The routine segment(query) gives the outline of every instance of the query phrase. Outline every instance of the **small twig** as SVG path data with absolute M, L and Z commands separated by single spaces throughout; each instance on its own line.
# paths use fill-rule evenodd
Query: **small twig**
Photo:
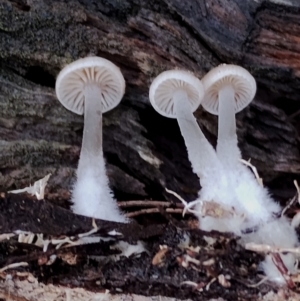
M 32 195 L 32 196 L 35 195 L 39 201 L 44 199 L 45 189 L 47 185 L 47 183 L 51 175 L 51 173 L 50 173 L 43 178 L 35 182 L 34 182 L 33 186 L 26 187 L 22 189 L 20 189 L 9 191 L 7 192 L 10 193 L 17 194 L 26 192 Z
M 160 209 L 158 208 L 150 208 L 148 209 L 144 209 L 137 211 L 129 213 L 126 214 L 127 217 L 130 218 L 141 215 L 145 214 L 158 213 L 160 212 Z M 166 212 L 169 213 L 178 214 L 182 214 L 183 209 L 166 208 Z
M 250 242 L 251 243 L 246 243 L 245 248 L 247 250 L 248 250 L 260 253 L 288 253 L 299 254 L 300 256 L 300 247 L 296 248 L 285 248 L 277 247 L 269 245 L 263 244 L 258 244 Z
M 217 280 L 217 278 L 212 278 L 214 279 L 211 279 L 209 283 L 205 286 L 206 291 L 208 291 L 210 288 L 211 284 Z
M 0 234 L 0 242 L 5 240 L 9 240 L 10 238 L 15 236 L 17 234 L 11 233 L 2 233 L 4 234 Z
M 259 283 L 251 284 L 247 284 L 249 283 L 245 284 L 247 283 L 244 284 L 248 287 L 255 288 L 266 282 L 266 281 L 270 279 L 268 278 L 270 277 L 266 276 L 262 278 L 263 279 L 258 282 Z
M 245 219 L 245 215 L 238 215 L 234 209 L 233 207 L 229 207 L 224 205 L 222 205 L 213 201 L 203 201 L 199 199 L 196 200 L 188 203 L 180 196 L 176 193 L 170 190 L 166 189 L 167 192 L 174 195 L 176 197 L 183 203 L 184 208 L 182 214 L 184 216 L 186 212 L 192 213 L 196 216 L 208 216 L 216 218 L 227 218 L 238 217 L 244 219 Z M 198 205 L 197 210 L 190 209 L 192 208 L 197 205 Z
M 286 282 L 289 288 L 293 288 L 295 285 L 289 274 L 289 272 L 282 260 L 279 253 L 287 253 L 285 252 L 300 254 L 300 248 L 283 248 L 275 247 L 268 245 L 259 244 L 251 243 L 246 243 L 245 248 L 247 250 L 258 252 L 270 253 L 273 262 L 276 267 Z
M 168 193 L 173 195 L 178 199 L 185 205 L 189 204 L 179 195 L 175 192 L 166 188 L 165 189 L 167 193 L 168 191 Z
M 139 200 L 135 200 L 131 201 L 122 201 L 118 203 L 118 205 L 120 208 L 139 207 L 169 207 L 173 206 L 178 208 L 183 208 L 182 204 L 176 203 L 178 204 L 174 203 L 161 201 Z
M 231 284 L 229 280 L 227 279 L 226 278 L 223 274 L 219 274 L 221 275 L 218 275 L 218 280 L 219 284 L 226 288 L 232 287 L 231 286 Z
M 196 290 L 202 292 L 204 287 L 205 287 L 205 283 L 201 282 L 200 283 L 196 283 L 191 281 L 184 281 L 180 283 L 180 286 L 187 285 L 187 286 L 191 286 Z
M 161 264 L 162 263 L 164 258 L 166 254 L 169 250 L 168 246 L 164 245 L 161 245 L 159 250 L 155 255 L 152 260 L 152 265 L 156 266 L 157 265 Z
M 193 214 L 198 215 L 200 214 L 196 211 L 191 209 L 189 209 L 199 203 L 203 202 L 199 200 L 198 200 L 188 203 L 179 195 L 175 192 L 166 188 L 165 189 L 166 191 L 171 194 L 175 196 L 175 197 L 181 201 L 184 207 L 182 214 L 183 217 L 187 211 L 191 213 L 195 213 Z
M 295 196 L 291 199 L 282 211 L 281 216 L 283 216 L 286 211 L 293 205 L 294 205 L 294 204 L 297 200 L 300 205 L 300 189 L 298 184 L 296 180 L 293 181 L 293 182 L 296 188 L 297 192 Z
M 59 237 L 59 238 L 44 239 L 43 234 L 36 234 L 29 232 L 18 230 L 14 233 L 18 235 L 18 242 L 23 243 L 29 244 L 33 244 L 34 238 L 36 238 L 34 245 L 39 246 L 37 247 L 42 247 L 44 252 L 48 252 L 47 251 L 49 244 L 56 246 L 56 250 L 60 249 L 64 244 L 64 248 L 70 247 L 72 246 L 95 242 L 99 242 L 101 237 L 95 237 L 91 235 L 95 233 L 99 230 L 94 218 L 92 220 L 92 229 L 88 232 L 77 234 L 79 235 L 69 237 L 65 235 L 63 238 Z M 1 234 L 0 237 L 1 239 Z
M 81 238 L 89 236 L 97 232 L 98 231 L 98 227 L 96 223 L 94 217 L 92 220 L 92 230 L 88 231 L 89 232 L 79 234 L 78 237 Z
M 291 226 L 295 229 L 298 228 L 298 227 L 300 223 L 300 212 L 298 209 L 297 211 L 293 218 L 291 222 Z
M 240 159 L 241 162 L 245 165 L 249 167 L 250 167 L 256 178 L 258 183 L 259 183 L 259 185 L 263 187 L 263 181 L 261 177 L 259 175 L 255 166 L 250 163 L 250 158 L 249 161 L 243 160 L 245 159 Z
M 281 213 L 281 216 L 283 216 L 289 208 L 290 208 L 294 205 L 297 200 L 297 195 L 295 195 L 288 203 L 284 208 Z
M 297 198 L 299 205 L 300 203 L 300 190 L 297 180 L 294 180 L 293 182 L 296 188 L 297 192 Z
M 10 264 L 0 269 L 0 273 L 4 272 L 5 270 L 14 268 L 28 266 L 28 263 L 26 262 L 18 262 L 20 263 L 16 263 Z
M 295 284 L 291 278 L 289 274 L 289 272 L 287 268 L 283 262 L 279 254 L 272 254 L 272 260 L 275 265 L 282 276 L 285 280 L 289 288 L 294 288 L 295 286 Z

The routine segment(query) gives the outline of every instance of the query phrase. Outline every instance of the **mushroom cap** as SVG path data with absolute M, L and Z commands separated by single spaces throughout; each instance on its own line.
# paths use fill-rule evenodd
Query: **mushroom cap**
M 236 113 L 244 109 L 253 99 L 255 95 L 256 91 L 256 82 L 253 76 L 245 69 L 239 66 L 233 65 L 222 64 L 208 72 L 202 79 L 203 87 L 204 85 L 205 93 L 204 98 L 202 102 L 202 106 L 209 112 L 214 115 L 218 115 L 219 102 L 218 97 L 219 92 L 222 87 L 229 85 L 234 89 L 235 93 L 235 111 Z
M 101 90 L 102 112 L 104 113 L 112 109 L 118 105 L 124 95 L 125 89 L 125 80 L 119 68 L 111 62 L 103 58 L 97 57 L 87 57 L 75 61 L 63 68 L 59 74 L 56 81 L 56 86 L 55 86 L 57 97 L 62 104 L 69 110 L 78 114 L 83 114 L 84 110 L 84 100 L 85 102 L 84 89 L 85 85 L 95 83 Z
M 193 112 L 197 109 L 201 102 L 204 95 L 204 91 L 203 86 L 200 80 L 191 73 L 187 71 L 181 70 L 170 70 L 162 73 L 155 78 L 150 87 L 149 94 L 150 101 L 155 110 L 162 115 L 166 117 L 172 118 L 176 118 L 176 113 L 174 107 L 173 95 L 178 91 L 185 91 L 192 111 Z

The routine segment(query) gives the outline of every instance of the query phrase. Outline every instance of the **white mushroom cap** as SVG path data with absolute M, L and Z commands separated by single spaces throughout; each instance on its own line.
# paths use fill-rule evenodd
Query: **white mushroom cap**
M 202 100 L 204 93 L 203 85 L 199 79 L 189 72 L 181 70 L 170 70 L 162 73 L 155 78 L 150 87 L 149 95 L 150 101 L 155 110 L 162 115 L 166 117 L 172 118 L 176 118 L 176 113 L 174 107 L 173 95 L 178 91 L 182 91 L 182 90 L 186 92 L 188 101 L 190 105 L 192 112 L 196 110 L 200 104 Z
M 84 103 L 85 99 L 84 94 L 84 88 L 86 84 L 97 84 L 101 90 L 102 114 L 112 109 L 118 105 L 124 95 L 125 89 L 125 81 L 119 68 L 111 62 L 103 58 L 97 57 L 88 57 L 86 58 L 80 59 L 66 66 L 59 74 L 56 81 L 56 93 L 59 100 L 66 108 L 77 114 L 83 114 L 84 110 Z
M 225 86 L 230 86 L 234 89 L 235 95 L 235 111 L 236 113 L 244 109 L 253 99 L 255 95 L 256 91 L 256 82 L 252 75 L 245 69 L 239 66 L 222 64 L 209 72 L 202 78 L 202 82 L 205 90 L 205 94 L 204 98 L 202 102 L 202 106 L 209 112 L 214 115 L 218 115 L 219 101 L 218 95 L 220 90 Z

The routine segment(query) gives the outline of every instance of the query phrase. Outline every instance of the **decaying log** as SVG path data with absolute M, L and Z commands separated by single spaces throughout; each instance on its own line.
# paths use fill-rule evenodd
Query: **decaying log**
M 245 159 L 251 158 L 266 182 L 277 196 L 286 198 L 291 195 L 292 182 L 300 168 L 300 157 L 298 147 L 298 134 L 290 116 L 300 108 L 298 103 L 300 66 L 298 41 L 300 34 L 299 4 L 296 0 L 268 1 L 210 0 L 189 2 L 173 0 L 157 1 L 92 1 L 0 0 L 1 21 L 0 32 L 0 82 L 0 188 L 4 191 L 25 186 L 51 172 L 52 176 L 48 192 L 49 198 L 63 200 L 69 199 L 69 190 L 74 180 L 74 171 L 78 162 L 82 133 L 82 117 L 68 112 L 57 100 L 53 89 L 58 72 L 66 64 L 80 57 L 96 55 L 110 59 L 120 67 L 125 77 L 127 85 L 126 95 L 119 107 L 104 115 L 104 150 L 112 187 L 119 199 L 152 197 L 158 199 L 166 199 L 165 186 L 176 191 L 189 200 L 194 199 L 199 189 L 199 181 L 191 171 L 182 139 L 176 121 L 160 117 L 149 105 L 148 90 L 151 80 L 163 70 L 177 67 L 191 70 L 201 78 L 208 70 L 222 62 L 241 64 L 250 70 L 257 80 L 259 89 L 255 100 L 251 106 L 238 115 L 238 130 L 239 142 Z M 213 143 L 215 142 L 217 119 L 200 109 L 196 113 L 198 120 Z
M 0 0 L 0 192 L 24 187 L 48 174 L 52 174 L 45 194 L 52 203 L 51 207 L 48 202 L 19 204 L 18 198 L 13 198 L 10 204 L 1 199 L 0 212 L 1 234 L 7 231 L 26 230 L 50 235 L 45 229 L 37 229 L 36 216 L 31 215 L 47 208 L 49 215 L 44 215 L 48 229 L 58 229 L 56 216 L 62 214 L 66 223 L 73 221 L 61 234 L 77 234 L 89 230 L 90 221 L 82 217 L 77 217 L 57 205 L 67 207 L 81 146 L 83 118 L 66 110 L 56 99 L 54 88 L 56 75 L 67 64 L 81 57 L 95 55 L 107 58 L 120 67 L 127 84 L 125 97 L 117 108 L 104 115 L 104 151 L 111 185 L 118 200 L 142 199 L 171 200 L 164 188 L 174 190 L 188 201 L 195 199 L 200 187 L 199 180 L 192 172 L 176 121 L 159 116 L 150 105 L 148 97 L 149 86 L 154 77 L 163 71 L 173 68 L 181 68 L 193 71 L 200 79 L 209 70 L 221 63 L 232 63 L 244 66 L 255 76 L 258 84 L 257 96 L 250 106 L 237 115 L 238 137 L 244 160 L 251 158 L 268 187 L 278 200 L 285 201 L 294 194 L 293 179 L 300 179 L 299 127 L 300 107 L 298 97 L 300 90 L 300 4 L 298 0 L 203 0 L 193 1 L 171 0 L 52 0 Z M 168 282 L 178 250 L 174 246 L 166 265 L 170 268 L 165 275 L 157 280 L 151 266 L 152 256 L 164 242 L 163 233 L 170 222 L 165 222 L 153 226 L 134 224 L 127 227 L 99 221 L 102 229 L 120 229 L 125 233 L 134 233 L 136 237 L 127 237 L 128 241 L 143 240 L 152 246 L 150 254 L 143 254 L 144 265 L 139 272 L 145 276 L 143 285 L 133 286 L 142 275 L 131 269 L 136 258 L 121 261 L 120 267 L 124 266 L 131 276 L 126 292 L 174 296 L 174 287 L 178 286 L 182 278 L 175 278 L 173 286 Z M 215 145 L 217 130 L 217 119 L 200 108 L 194 113 L 210 141 Z M 248 290 L 237 280 L 235 289 L 251 294 L 239 296 L 247 300 L 256 300 L 258 293 L 267 293 L 270 288 L 269 284 Z M 100 288 L 116 289 L 123 279 L 117 263 L 109 268 L 116 273 L 104 276 L 113 282 Z M 235 297 L 219 286 L 211 286 L 212 290 L 204 291 L 204 298 L 219 296 L 229 300 Z M 195 290 L 183 288 L 176 297 L 185 298 L 199 296 Z M 190 281 L 199 280 L 192 272 L 180 270 L 175 271 Z M 27 209 L 28 215 L 12 215 L 18 212 L 14 206 Z M 34 262 L 32 268 L 41 281 L 50 281 L 38 274 L 39 269 Z M 96 271 L 89 266 L 85 268 L 81 267 L 90 277 Z M 254 283 L 260 280 L 257 273 L 246 279 Z M 271 300 L 280 300 L 282 291 L 276 291 Z M 88 285 L 73 281 L 72 285 L 92 288 Z M 4 250 L 14 249 L 12 239 Z M 32 220 L 29 228 L 25 227 L 30 215 Z M 233 249 L 238 259 L 242 251 Z M 233 250 L 223 246 L 226 254 Z M 260 261 L 256 256 L 255 265 Z M 72 281 L 66 276 L 64 281 Z M 73 226 L 78 230 L 72 233 Z
M 220 297 L 224 300 L 258 300 L 271 292 L 275 296 L 284 292 L 285 296 L 297 294 L 296 286 L 293 290 L 281 290 L 264 279 L 258 268 L 263 256 L 246 250 L 237 243 L 238 238 L 226 233 L 207 232 L 192 228 L 187 221 L 180 221 L 170 218 L 166 221 L 155 222 L 150 226 L 142 226 L 136 223 L 124 224 L 96 220 L 97 230 L 93 235 L 112 239 L 96 243 L 67 245 L 71 242 L 60 246 L 53 241 L 69 237 L 74 244 L 82 233 L 90 231 L 92 227 L 92 219 L 75 215 L 69 210 L 53 205 L 46 201 L 35 201 L 19 196 L 9 195 L 0 199 L 0 225 L 1 233 L 5 233 L 0 236 L 0 253 L 4 255 L 0 259 L 0 275 L 3 279 L 0 283 L 0 292 L 7 294 L 10 289 L 17 297 L 23 290 L 24 294 L 32 293 L 30 300 L 34 300 L 35 291 L 38 287 L 46 296 L 49 291 L 65 293 L 68 289 L 83 288 L 99 294 L 108 289 L 113 295 L 121 292 L 151 296 L 160 295 L 185 299 L 209 300 Z M 144 253 L 118 257 L 121 250 L 118 241 L 126 241 L 134 245 L 142 242 L 145 248 Z M 24 241 L 23 231 L 27 234 L 43 234 L 43 240 L 49 240 L 46 248 L 38 242 L 38 238 Z M 76 289 L 72 293 L 76 294 Z

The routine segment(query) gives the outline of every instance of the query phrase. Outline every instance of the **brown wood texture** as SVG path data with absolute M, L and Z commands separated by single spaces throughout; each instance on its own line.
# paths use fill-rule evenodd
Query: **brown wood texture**
M 159 116 L 149 104 L 148 93 L 151 82 L 160 72 L 174 68 L 182 68 L 192 71 L 200 78 L 212 68 L 221 63 L 234 63 L 245 67 L 253 74 L 258 84 L 258 93 L 250 106 L 237 115 L 238 138 L 244 159 L 251 159 L 267 185 L 278 200 L 285 201 L 295 194 L 293 179 L 299 179 L 300 163 L 299 141 L 300 43 L 300 2 L 295 0 L 62 0 L 0 0 L 0 192 L 24 187 L 52 172 L 46 192 L 47 201 L 36 202 L 13 196 L 0 196 L 0 234 L 20 230 L 49 235 L 76 235 L 91 229 L 91 219 L 75 215 L 57 205 L 67 206 L 79 157 L 82 136 L 83 118 L 66 110 L 56 98 L 54 88 L 57 74 L 67 64 L 79 58 L 94 55 L 105 57 L 120 67 L 126 81 L 126 93 L 119 107 L 104 115 L 104 150 L 110 182 L 118 200 L 171 199 L 164 188 L 172 189 L 189 201 L 195 198 L 200 187 L 198 177 L 193 174 L 176 121 Z M 100 245 L 72 247 L 67 255 L 63 249 L 57 251 L 53 248 L 46 254 L 35 246 L 18 243 L 16 237 L 0 244 L 0 262 L 2 266 L 24 260 L 29 263 L 29 267 L 17 270 L 33 272 L 40 282 L 73 287 L 83 287 L 96 292 L 106 289 L 116 292 L 156 295 L 207 300 L 220 297 L 229 300 L 286 300 L 291 292 L 283 292 L 266 282 L 258 287 L 249 287 L 262 279 L 256 269 L 262 257 L 241 248 L 234 237 L 192 230 L 187 227 L 187 222 L 173 219 L 160 208 L 162 217 L 137 217 L 138 223 L 123 225 L 97 220 L 98 235 L 107 236 L 110 230 L 120 231 L 123 239 L 132 243 L 142 239 L 149 251 L 140 257 L 124 258 L 120 261 L 99 263 L 89 260 L 88 256 L 113 254 L 108 241 Z M 200 125 L 211 142 L 215 145 L 217 132 L 217 119 L 199 107 L 195 114 Z M 210 268 L 189 265 L 187 269 L 182 264 L 186 255 L 193 256 L 202 262 L 212 257 L 224 267 L 215 264 Z M 207 289 L 198 292 L 192 284 L 182 285 L 185 280 L 204 287 L 221 273 L 230 277 L 231 288 L 225 287 L 217 280 Z M 195 246 L 200 246 L 204 250 L 196 255 L 187 250 L 178 248 L 178 242 L 188 232 Z M 78 262 L 72 266 L 61 259 L 48 266 L 43 263 L 52 254 L 78 256 Z M 152 260 L 161 245 L 167 245 L 169 250 L 162 266 L 153 266 Z M 13 290 L 7 286 L 6 280 L 0 281 L 0 298 L 7 298 Z M 212 236 L 218 240 L 213 249 L 207 248 L 203 235 Z M 273 288 L 275 296 L 263 298 Z M 16 300 L 24 300 L 22 295 L 16 295 Z M 18 276 L 14 270 L 15 284 Z
M 239 142 L 245 159 L 251 159 L 276 197 L 286 199 L 294 193 L 292 180 L 298 177 L 300 166 L 299 141 L 297 115 L 293 116 L 300 108 L 298 100 L 300 69 L 300 3 L 296 0 L 266 1 L 214 0 L 182 1 L 172 0 L 156 1 L 150 0 L 92 1 L 0 0 L 0 190 L 4 191 L 25 186 L 51 172 L 48 193 L 49 199 L 66 200 L 73 182 L 81 145 L 83 118 L 66 110 L 57 100 L 54 91 L 55 79 L 59 71 L 69 62 L 88 55 L 97 55 L 111 60 L 121 68 L 127 83 L 125 96 L 118 108 L 104 115 L 104 149 L 110 181 L 118 199 L 147 198 L 165 199 L 169 197 L 163 188 L 167 187 L 179 193 L 188 200 L 194 199 L 199 189 L 199 181 L 192 172 L 176 121 L 159 116 L 151 107 L 148 98 L 149 86 L 154 77 L 164 70 L 175 68 L 184 68 L 192 71 L 200 78 L 209 70 L 221 63 L 235 63 L 248 68 L 256 78 L 258 85 L 258 93 L 252 104 L 237 116 Z M 201 126 L 212 142 L 216 141 L 217 119 L 199 108 L 196 115 Z
M 28 278 L 24 274 L 29 273 L 38 279 L 40 283 L 53 284 L 57 287 L 72 288 L 83 288 L 95 292 L 103 292 L 106 288 L 113 294 L 122 292 L 153 296 L 161 295 L 183 299 L 204 300 L 221 297 L 225 300 L 258 300 L 270 291 L 276 291 L 276 287 L 267 283 L 254 287 L 261 279 L 257 269 L 258 264 L 263 259 L 261 255 L 244 250 L 232 235 L 191 229 L 186 223 L 170 218 L 169 222 L 156 223 L 149 226 L 142 226 L 135 223 L 127 224 L 119 224 L 111 222 L 96 220 L 98 231 L 93 235 L 110 238 L 113 240 L 62 248 L 57 248 L 50 243 L 46 251 L 35 245 L 35 240 L 31 243 L 21 243 L 20 236 L 16 235 L 8 240 L 2 240 L 0 244 L 0 267 L 23 262 L 28 265 L 5 271 L 5 275 L 0 269 L 0 276 L 4 279 L 12 279 L 15 284 Z M 11 233 L 20 229 L 38 234 L 43 233 L 45 239 L 59 238 L 63 235 L 74 236 L 91 231 L 93 219 L 74 215 L 71 211 L 52 205 L 46 201 L 32 201 L 21 197 L 9 196 L 0 200 L 0 225 L 1 233 Z M 127 258 L 123 256 L 116 261 L 111 257 L 121 253 L 115 239 L 126 241 L 132 244 L 136 244 L 137 240 L 142 240 L 147 251 L 139 255 L 134 255 Z M 11 287 L 4 280 L 0 280 L 0 297 L 3 292 L 9 293 Z M 194 252 L 184 243 L 189 236 L 190 245 L 200 249 Z M 56 260 L 52 264 L 48 263 L 51 257 L 56 256 Z M 226 277 L 228 281 L 222 282 L 218 277 Z M 167 248 L 165 253 L 161 253 L 161 247 Z M 33 294 L 26 300 L 34 301 Z M 110 234 L 114 229 L 119 235 Z M 209 243 L 204 238 L 204 236 L 211 239 Z

